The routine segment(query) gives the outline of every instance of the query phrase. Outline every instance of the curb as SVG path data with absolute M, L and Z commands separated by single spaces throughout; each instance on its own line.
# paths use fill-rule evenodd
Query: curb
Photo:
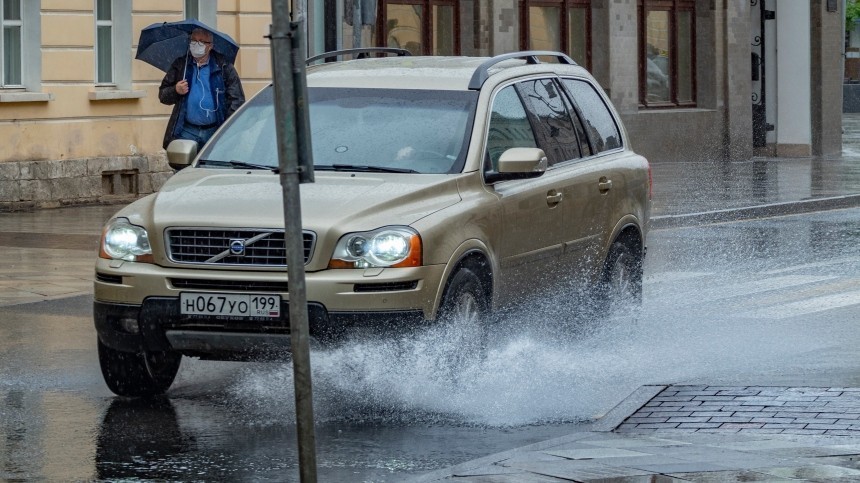
M 634 414 L 641 408 L 658 394 L 668 387 L 667 385 L 646 385 L 641 386 L 592 424 L 588 431 L 597 432 L 608 432 L 612 431 L 622 424 L 628 417 Z
M 701 225 L 782 216 L 812 212 L 850 208 L 860 206 L 860 193 L 841 196 L 775 203 L 744 207 L 687 214 L 655 216 L 650 219 L 650 229 L 660 229 L 697 226 Z

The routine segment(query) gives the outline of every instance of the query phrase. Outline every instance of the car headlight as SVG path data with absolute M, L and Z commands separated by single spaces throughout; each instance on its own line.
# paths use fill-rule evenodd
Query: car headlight
M 386 227 L 371 231 L 346 234 L 337 242 L 329 268 L 350 268 L 348 269 L 383 267 L 413 267 L 420 266 L 422 261 L 422 245 L 420 237 L 416 231 L 406 227 Z
M 133 225 L 125 218 L 117 218 L 112 220 L 105 226 L 100 243 L 100 258 L 153 263 L 152 252 L 147 233 L 145 229 L 139 226 Z

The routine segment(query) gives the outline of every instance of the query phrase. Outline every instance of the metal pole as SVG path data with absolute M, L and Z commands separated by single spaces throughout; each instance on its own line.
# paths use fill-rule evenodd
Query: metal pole
M 361 0 L 353 0 L 353 48 L 361 48 L 362 21 L 361 8 Z
M 299 187 L 301 176 L 300 159 L 307 157 L 309 153 L 300 154 L 300 148 L 309 149 L 309 142 L 298 140 L 297 120 L 307 115 L 306 106 L 296 89 L 294 73 L 298 62 L 304 63 L 304 53 L 295 60 L 294 37 L 296 31 L 301 32 L 300 21 L 290 24 L 287 12 L 288 0 L 272 0 L 272 13 L 273 21 L 270 34 L 274 88 L 275 116 L 280 178 L 283 190 L 283 208 L 285 223 L 285 240 L 288 271 L 291 348 L 293 364 L 300 481 L 304 483 L 316 483 L 315 434 L 314 436 L 309 339 L 300 197 Z

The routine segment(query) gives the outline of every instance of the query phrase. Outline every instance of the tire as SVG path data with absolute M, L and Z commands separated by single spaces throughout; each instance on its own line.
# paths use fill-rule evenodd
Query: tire
M 108 388 L 114 393 L 120 396 L 137 397 L 150 397 L 164 394 L 173 382 L 180 366 L 182 354 L 171 352 L 152 352 L 134 353 L 118 351 L 107 346 L 98 339 L 98 349 L 99 361 L 103 377 Z
M 628 243 L 616 241 L 611 247 L 604 264 L 599 286 L 598 295 L 601 302 L 609 305 L 613 308 L 634 308 L 640 306 L 642 302 L 643 261 L 641 251 L 630 247 Z
M 473 361 L 482 359 L 485 353 L 488 332 L 489 302 L 478 276 L 471 270 L 467 268 L 460 268 L 449 281 L 440 309 L 437 319 L 449 341 L 454 345 L 453 350 L 452 365 L 457 366 Z

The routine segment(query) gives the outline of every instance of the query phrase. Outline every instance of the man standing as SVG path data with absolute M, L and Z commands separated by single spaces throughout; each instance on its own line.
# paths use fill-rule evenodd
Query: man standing
M 244 103 L 245 98 L 241 82 L 233 65 L 217 52 L 212 50 L 213 37 L 211 32 L 199 28 L 193 30 L 190 37 L 189 52 L 175 60 L 161 82 L 159 93 L 159 99 L 161 103 L 174 106 L 166 130 L 163 143 L 165 149 L 173 139 L 186 139 L 196 141 L 200 149 L 224 121 Z

